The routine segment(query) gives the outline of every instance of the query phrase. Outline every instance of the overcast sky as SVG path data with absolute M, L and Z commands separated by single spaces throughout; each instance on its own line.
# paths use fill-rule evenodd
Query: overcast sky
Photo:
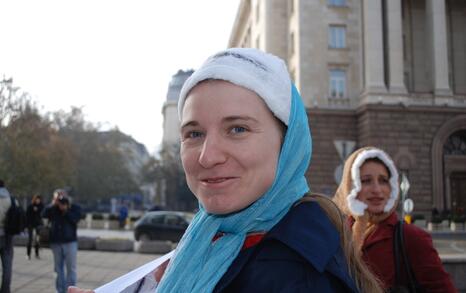
M 163 118 L 161 112 L 171 77 L 180 69 L 196 69 L 211 53 L 226 48 L 240 0 L 173 0 L 167 1 L 145 0 L 78 0 L 74 1 L 60 0 L 0 0 L 0 78 L 13 77 L 15 85 L 30 93 L 43 111 L 70 110 L 71 106 L 82 107 L 88 121 L 104 123 L 105 129 L 115 126 L 145 145 L 152 154 L 161 141 Z

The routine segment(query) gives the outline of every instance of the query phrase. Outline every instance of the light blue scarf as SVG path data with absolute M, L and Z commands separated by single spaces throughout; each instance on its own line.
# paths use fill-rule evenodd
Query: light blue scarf
M 301 198 L 309 189 L 305 176 L 310 160 L 312 147 L 307 115 L 300 96 L 296 88 L 292 85 L 292 97 L 290 115 L 287 132 L 282 146 L 275 179 L 269 190 L 259 199 L 249 207 L 239 212 L 225 216 L 215 215 L 206 213 L 202 206 L 183 236 L 159 286 L 156 292 L 212 292 L 219 281 L 239 253 L 248 232 L 261 231 L 268 231 L 284 217 L 294 202 Z M 211 241 L 218 232 L 224 232 L 224 235 L 214 242 Z

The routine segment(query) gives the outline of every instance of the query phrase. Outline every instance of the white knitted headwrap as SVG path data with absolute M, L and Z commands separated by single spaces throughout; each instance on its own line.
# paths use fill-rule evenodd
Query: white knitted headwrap
M 390 177 L 389 181 L 391 188 L 390 197 L 384 208 L 384 212 L 390 211 L 393 207 L 399 194 L 398 177 L 398 172 L 393 162 L 386 153 L 378 149 L 371 149 L 363 151 L 357 155 L 351 168 L 351 178 L 353 187 L 347 198 L 348 207 L 352 214 L 359 216 L 364 215 L 364 212 L 368 206 L 363 202 L 357 199 L 357 195 L 361 189 L 360 168 L 365 161 L 372 158 L 377 158 L 381 160 L 390 171 Z
M 279 119 L 286 125 L 288 125 L 289 116 L 291 104 L 291 80 L 285 63 L 277 57 L 252 48 L 231 48 L 214 55 L 208 58 L 201 67 L 192 74 L 185 82 L 181 90 L 178 103 L 178 111 L 179 119 L 182 120 L 182 113 L 186 98 L 192 88 L 202 81 L 209 79 L 215 79 L 227 81 L 253 91 L 262 98 L 273 113 Z

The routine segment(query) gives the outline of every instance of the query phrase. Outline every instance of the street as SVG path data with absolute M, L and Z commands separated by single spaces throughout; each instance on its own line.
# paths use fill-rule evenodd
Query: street
M 77 267 L 78 273 L 78 280 L 77 285 L 82 288 L 94 289 L 148 262 L 158 257 L 158 255 L 132 253 L 79 250 L 78 253 L 78 263 Z M 37 259 L 33 258 L 29 261 L 26 257 L 26 248 L 16 246 L 14 250 L 13 272 L 11 292 L 22 293 L 51 293 L 55 292 L 55 274 L 53 268 L 53 257 L 50 248 L 43 248 L 40 253 L 41 259 Z

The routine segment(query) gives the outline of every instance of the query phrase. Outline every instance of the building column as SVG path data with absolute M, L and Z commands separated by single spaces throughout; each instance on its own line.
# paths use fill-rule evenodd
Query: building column
M 432 64 L 431 63 L 432 83 L 435 95 L 452 95 L 452 93 L 449 82 L 449 70 L 447 42 L 447 33 L 446 20 L 445 1 L 443 0 L 426 0 L 426 7 L 427 35 L 431 35 L 428 45 L 430 48 Z
M 404 82 L 404 65 L 403 46 L 402 27 L 401 4 L 401 0 L 386 0 L 387 22 L 388 43 L 387 46 L 388 50 L 389 76 L 389 92 L 403 94 L 407 92 Z
M 382 13 L 382 7 L 381 0 L 364 0 L 363 5 L 364 25 L 363 29 L 364 39 L 364 58 L 365 86 L 365 93 L 386 93 L 386 88 L 384 78 L 383 44 Z

